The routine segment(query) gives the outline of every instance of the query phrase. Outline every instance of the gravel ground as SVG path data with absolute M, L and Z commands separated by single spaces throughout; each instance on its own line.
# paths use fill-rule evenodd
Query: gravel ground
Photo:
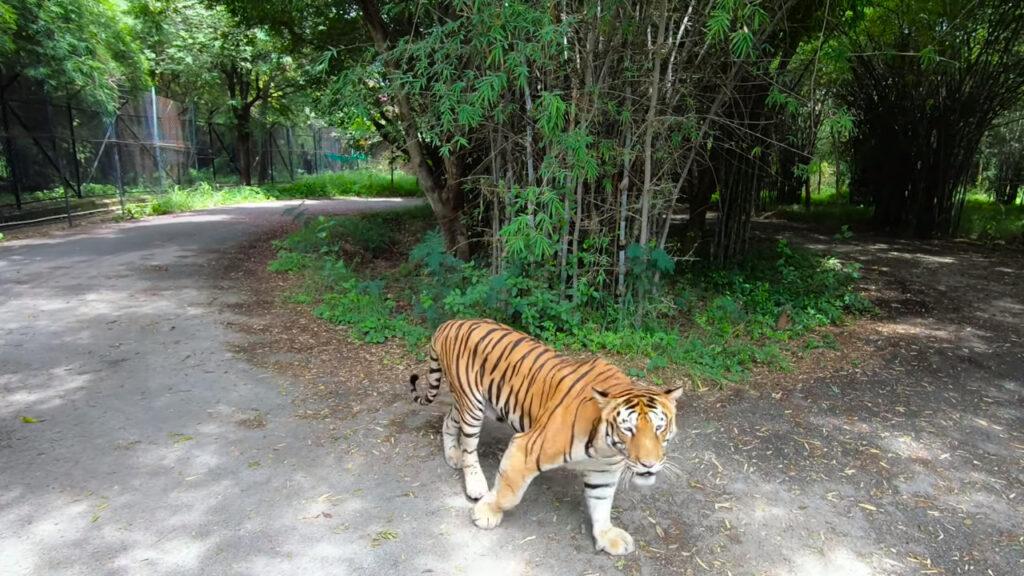
M 909 244 L 861 236 L 841 243 L 790 228 L 765 226 L 766 232 L 839 253 L 865 264 L 865 285 L 882 314 L 837 331 L 843 349 L 808 351 L 791 374 L 760 374 L 745 385 L 693 394 L 682 400 L 674 458 L 683 472 L 647 490 L 628 488 L 617 499 L 616 518 L 639 542 L 638 553 L 618 560 L 594 552 L 582 503 L 580 479 L 565 471 L 548 472 L 532 485 L 521 505 L 493 532 L 474 529 L 458 477 L 441 459 L 439 431 L 450 395 L 424 409 L 409 402 L 404 383 L 410 369 L 423 369 L 403 348 L 360 346 L 281 297 L 292 288 L 286 279 L 266 273 L 267 241 L 290 225 L 279 203 L 202 212 L 4 243 L 0 253 L 0 395 L 0 574 L 356 574 L 384 570 L 397 574 L 745 574 L 814 575 L 1024 573 L 1024 287 L 1021 258 L 954 244 Z M 480 457 L 486 470 L 493 472 L 508 434 L 494 424 L 485 428 Z M 311 205 L 327 213 L 388 206 L 394 203 L 342 201 Z

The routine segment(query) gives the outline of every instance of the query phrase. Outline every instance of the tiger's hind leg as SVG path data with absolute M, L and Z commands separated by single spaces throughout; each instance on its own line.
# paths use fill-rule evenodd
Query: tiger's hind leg
M 458 469 L 462 468 L 462 450 L 459 445 L 460 425 L 460 418 L 457 406 L 453 406 L 445 417 L 442 428 L 442 434 L 445 460 L 448 465 L 453 468 Z
M 460 414 L 460 433 L 461 457 L 466 493 L 470 499 L 477 500 L 483 497 L 488 491 L 488 486 L 486 478 L 480 465 L 477 450 L 484 414 L 483 406 L 472 405 L 469 409 L 461 409 Z

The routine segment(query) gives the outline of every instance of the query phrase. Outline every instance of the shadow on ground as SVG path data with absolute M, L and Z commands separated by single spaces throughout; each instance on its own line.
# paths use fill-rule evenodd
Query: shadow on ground
M 290 225 L 279 204 L 208 211 L 17 242 L 0 247 L 0 461 L 0 574 L 359 574 L 384 570 L 397 574 L 754 574 L 854 576 L 872 574 L 1020 574 L 1024 569 L 1024 294 L 1019 257 L 953 244 L 911 244 L 860 236 L 842 243 L 789 228 L 763 230 L 864 263 L 865 287 L 882 310 L 879 316 L 847 328 L 842 338 L 868 353 L 855 357 L 817 349 L 804 364 L 822 367 L 683 399 L 674 458 L 683 472 L 648 490 L 627 488 L 618 496 L 615 517 L 639 541 L 638 553 L 618 560 L 594 552 L 582 504 L 580 480 L 564 470 L 545 474 L 496 531 L 474 529 L 457 473 L 444 466 L 438 430 L 450 396 L 425 409 L 409 403 L 404 382 L 410 370 L 423 368 L 401 349 L 362 347 L 279 298 L 288 287 L 263 273 L 268 250 L 234 249 L 255 238 L 278 234 Z M 492 424 L 481 441 L 483 467 L 493 474 L 508 433 Z M 331 212 L 387 207 L 383 202 L 326 202 L 314 209 Z

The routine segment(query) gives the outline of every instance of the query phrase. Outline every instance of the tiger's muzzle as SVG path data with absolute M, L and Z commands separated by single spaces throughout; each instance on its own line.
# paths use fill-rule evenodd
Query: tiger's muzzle
M 664 465 L 664 460 L 658 461 L 646 461 L 634 462 L 627 459 L 627 465 L 632 473 L 632 481 L 635 486 L 652 486 L 656 481 L 657 475 Z

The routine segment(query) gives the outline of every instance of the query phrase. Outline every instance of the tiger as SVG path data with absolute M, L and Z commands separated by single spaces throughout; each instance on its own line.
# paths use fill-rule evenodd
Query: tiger
M 615 491 L 624 472 L 632 472 L 632 482 L 639 486 L 652 486 L 666 462 L 666 446 L 676 433 L 676 402 L 684 389 L 680 387 L 664 391 L 636 384 L 618 368 L 597 357 L 582 362 L 564 356 L 526 334 L 492 320 L 451 320 L 438 327 L 430 340 L 428 382 L 425 390 L 417 387 L 418 375 L 412 374 L 409 380 L 414 402 L 426 406 L 434 401 L 445 377 L 455 399 L 442 424 L 443 455 L 449 467 L 463 470 L 465 494 L 476 503 L 471 514 L 476 527 L 491 530 L 500 524 L 504 514 L 518 504 L 531 481 L 540 473 L 563 466 L 581 471 L 596 550 L 619 556 L 634 551 L 634 540 L 627 531 L 612 525 L 610 516 Z M 502 457 L 493 486 L 489 488 L 477 452 L 485 412 L 508 424 L 515 432 Z

